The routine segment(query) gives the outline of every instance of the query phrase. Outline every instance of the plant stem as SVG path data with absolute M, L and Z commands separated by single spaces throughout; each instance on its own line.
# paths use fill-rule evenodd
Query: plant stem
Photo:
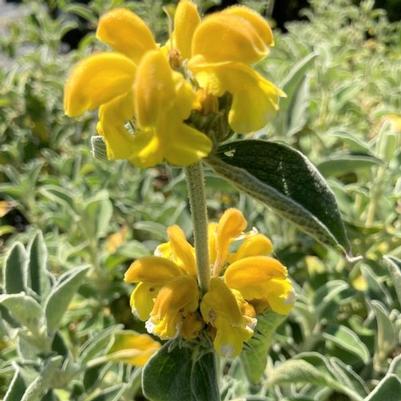
M 190 203 L 193 225 L 194 239 L 197 267 L 198 280 L 200 288 L 205 293 L 208 289 L 210 278 L 210 271 L 208 249 L 208 227 L 207 210 L 204 186 L 204 177 L 201 163 L 199 162 L 186 168 L 185 168 L 188 190 L 188 194 Z

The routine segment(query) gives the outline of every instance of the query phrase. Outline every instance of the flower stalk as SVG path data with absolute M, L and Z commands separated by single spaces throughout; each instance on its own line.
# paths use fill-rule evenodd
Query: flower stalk
M 202 164 L 199 162 L 197 163 L 185 168 L 186 177 L 192 218 L 193 223 L 194 241 L 196 256 L 198 281 L 202 292 L 207 292 L 210 280 L 210 273 L 208 247 L 208 226 L 207 209 L 204 185 L 204 178 Z

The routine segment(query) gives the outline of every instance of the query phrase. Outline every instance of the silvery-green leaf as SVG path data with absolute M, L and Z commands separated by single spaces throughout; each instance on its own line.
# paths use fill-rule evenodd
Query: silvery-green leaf
M 273 340 L 273 336 L 280 324 L 285 320 L 286 316 L 275 313 L 272 311 L 269 311 L 257 316 L 257 324 L 252 337 L 245 345 L 241 354 L 241 358 L 247 377 L 251 383 L 256 384 L 260 382 L 266 367 L 267 357 Z
M 78 267 L 60 277 L 57 283 L 48 296 L 45 303 L 45 313 L 49 335 L 51 335 L 56 331 L 67 308 L 75 293 L 81 284 L 89 268 L 87 265 L 83 267 Z
M 316 239 L 328 245 L 349 253 L 350 247 L 338 207 L 333 193 L 322 176 L 309 160 L 300 152 L 286 145 L 269 141 L 251 140 L 243 140 L 226 144 L 219 147 L 216 155 L 209 157 L 206 161 L 218 174 L 224 177 L 238 188 L 266 205 Z
M 388 372 L 394 374 L 401 380 L 401 355 L 399 355 L 393 359 L 390 365 Z
M 363 401 L 397 401 L 400 399 L 401 389 L 401 382 L 399 378 L 393 374 L 389 374 L 384 377 L 376 387 Z
M 26 290 L 25 285 L 26 280 L 25 275 L 25 266 L 27 262 L 27 257 L 25 249 L 21 243 L 17 242 L 13 246 L 10 250 L 5 259 L 4 274 L 4 280 L 3 278 L 5 292 L 9 294 L 15 294 Z
M 401 305 L 401 260 L 393 256 L 389 255 L 385 256 L 384 255 L 384 260 L 392 278 L 392 282 L 394 286 L 397 296 L 400 307 Z
M 341 348 L 357 356 L 358 356 L 366 365 L 370 359 L 369 349 L 366 346 L 354 332 L 345 326 L 340 325 L 337 329 L 334 334 L 324 333 L 323 332 L 323 336 L 326 340 L 331 341 Z
M 43 299 L 48 295 L 51 286 L 50 283 L 49 273 L 47 270 L 47 249 L 44 241 L 42 232 L 38 231 L 33 237 L 28 248 L 29 260 L 26 266 L 27 270 L 26 272 L 27 286 Z
M 106 193 L 104 193 L 103 196 L 99 195 L 94 199 L 90 201 L 86 204 L 82 218 L 85 225 L 85 229 L 88 236 L 93 236 L 96 238 L 100 238 L 106 235 L 109 229 L 109 224 L 112 216 L 113 210 L 113 206 Z
M 126 384 L 117 384 L 115 385 L 100 391 L 98 393 L 94 398 L 91 398 L 91 401 L 119 401 L 121 400 L 126 388 Z
M 60 373 L 59 369 L 62 363 L 63 358 L 61 356 L 57 356 L 47 360 L 43 368 L 39 375 L 29 385 L 20 401 L 38 401 L 42 399 L 42 398 L 53 385 L 53 382 L 57 377 Z
M 376 364 L 380 366 L 387 357 L 388 353 L 395 347 L 397 339 L 393 324 L 389 318 L 389 313 L 381 302 L 374 300 L 370 303 L 376 317 L 377 325 L 377 330 L 375 350 L 375 354 L 374 356 Z
M 367 170 L 372 167 L 382 164 L 382 161 L 373 156 L 365 155 L 340 155 L 336 156 L 333 156 L 325 160 L 317 165 L 317 167 L 322 174 L 322 175 L 326 177 L 337 176 L 352 172 L 356 172 L 360 170 Z
M 8 294 L 0 295 L 0 304 L 7 308 L 11 315 L 22 327 L 26 327 L 33 333 L 37 334 L 40 327 L 43 322 L 43 312 L 41 306 L 31 297 L 23 293 L 17 294 Z
M 4 397 L 4 401 L 20 401 L 26 389 L 26 385 L 24 380 L 20 372 L 20 368 L 16 366 L 14 375 L 12 380 L 8 387 L 8 389 Z

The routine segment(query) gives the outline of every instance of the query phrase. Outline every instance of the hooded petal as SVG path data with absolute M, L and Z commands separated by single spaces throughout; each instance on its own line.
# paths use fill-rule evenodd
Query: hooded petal
M 271 29 L 265 18 L 255 11 L 245 6 L 238 5 L 236 6 L 228 7 L 222 11 L 222 15 L 223 14 L 235 15 L 241 17 L 249 22 L 258 34 L 266 46 L 274 46 L 273 34 Z
M 106 144 L 107 152 L 107 156 L 109 160 L 129 160 L 134 150 L 134 135 L 128 132 L 124 124 L 133 117 L 134 112 L 133 103 L 133 97 L 132 90 L 125 95 L 119 97 L 99 107 L 99 121 L 97 127 L 98 133 L 103 136 Z
M 135 133 L 134 138 L 134 148 L 130 160 L 133 164 L 139 167 L 145 168 L 154 166 L 161 163 L 163 160 L 163 147 L 159 136 L 156 134 L 155 129 L 151 129 L 141 130 Z
M 148 51 L 156 49 L 157 47 L 152 33 L 142 19 L 128 9 L 120 8 L 116 8 L 105 14 L 100 18 L 96 34 L 96 37 L 109 45 L 114 49 L 124 54 L 136 63 L 138 63 L 144 54 Z
M 216 258 L 214 266 L 215 268 L 215 274 L 217 274 L 219 270 L 226 260 L 229 252 L 229 247 L 232 241 L 243 232 L 247 225 L 247 222 L 244 217 L 242 213 L 237 209 L 233 208 L 226 210 L 220 219 L 216 228 L 215 240 L 216 244 Z
M 242 306 L 243 301 L 240 295 L 236 296 L 225 284 L 222 278 L 216 277 L 211 279 L 209 291 L 203 296 L 200 309 L 205 322 L 210 324 L 216 328 L 216 336 L 214 340 L 214 347 L 219 354 L 228 357 L 233 357 L 238 355 L 242 349 L 243 343 L 251 337 L 253 333 L 252 327 L 256 324 L 255 319 L 243 315 Z
M 269 238 L 262 234 L 258 233 L 251 233 L 253 234 L 248 234 L 236 252 L 229 257 L 229 262 L 232 263 L 237 260 L 252 256 L 266 256 L 271 253 L 273 248 L 272 243 Z
M 189 314 L 195 312 L 198 307 L 199 299 L 199 291 L 195 278 L 188 276 L 182 276 L 165 284 L 160 290 L 156 298 L 154 306 L 151 312 L 150 318 L 145 325 L 149 332 L 157 335 L 163 339 L 174 338 L 180 331 L 182 327 L 184 318 Z
M 197 8 L 196 4 L 189 0 L 181 0 L 178 5 L 174 17 L 174 29 L 172 36 L 173 47 L 178 49 L 181 55 L 185 59 L 189 59 L 191 55 L 191 47 L 193 35 L 195 30 L 200 23 L 201 20 Z
M 267 302 L 270 307 L 277 313 L 286 314 L 292 307 L 294 299 L 293 288 L 291 283 L 287 277 L 287 269 L 277 260 L 273 258 L 265 256 L 253 256 L 238 260 L 230 265 L 225 271 L 224 278 L 225 282 L 229 288 L 238 290 L 246 300 L 250 301 L 254 300 Z
M 193 247 L 187 241 L 184 233 L 180 227 L 176 225 L 168 227 L 167 232 L 172 253 L 180 266 L 190 275 L 196 276 L 196 271 L 195 252 Z
M 129 58 L 117 53 L 98 53 L 83 60 L 74 67 L 70 74 L 65 86 L 64 93 L 64 105 L 65 113 L 71 117 L 80 115 L 86 111 L 94 109 L 107 102 L 130 91 L 134 82 L 136 70 L 136 66 Z
M 170 108 L 174 101 L 175 97 L 175 88 L 172 71 L 166 58 L 160 50 L 155 50 L 147 53 L 142 59 L 138 67 L 135 83 L 134 94 L 136 109 L 136 116 L 138 124 L 141 128 L 145 128 L 155 126 L 162 115 Z
M 130 299 L 130 303 L 132 311 L 138 318 L 144 321 L 148 319 L 151 311 L 154 305 L 154 300 L 156 297 L 160 288 L 161 287 L 152 283 L 147 283 L 141 282 L 136 286 L 131 295 Z
M 261 129 L 271 120 L 273 115 L 278 109 L 279 98 L 287 96 L 281 90 L 250 67 L 241 63 L 207 63 L 203 57 L 195 57 L 189 64 L 200 86 L 216 96 L 221 96 L 226 92 L 233 94 L 233 100 L 229 115 L 229 121 L 230 125 L 236 132 L 243 133 L 247 133 Z
M 207 61 L 214 62 L 235 61 L 247 64 L 252 64 L 264 58 L 268 53 L 269 49 L 266 40 L 266 35 L 259 22 L 255 24 L 255 18 L 250 16 L 250 12 L 237 12 L 222 12 L 213 14 L 203 20 L 194 33 L 192 44 L 192 55 L 203 55 Z
M 128 283 L 147 282 L 145 283 L 163 285 L 167 282 L 184 274 L 184 272 L 173 262 L 167 259 L 155 256 L 147 256 L 134 261 L 126 272 L 123 280 Z

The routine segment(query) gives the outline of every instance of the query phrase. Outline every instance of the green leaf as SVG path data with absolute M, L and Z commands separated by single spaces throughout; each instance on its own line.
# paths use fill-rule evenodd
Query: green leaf
M 241 354 L 241 358 L 248 380 L 253 384 L 259 383 L 262 377 L 266 367 L 268 353 L 272 344 L 273 336 L 280 324 L 287 318 L 283 315 L 278 314 L 271 311 L 268 311 L 263 314 L 258 316 L 257 323 L 254 334 L 246 344 Z
M 320 171 L 322 175 L 326 177 L 343 175 L 348 173 L 366 169 L 382 164 L 381 160 L 376 158 L 372 156 L 356 155 L 345 155 L 343 156 L 339 156 L 333 157 L 324 161 L 317 165 L 318 170 Z
M 323 337 L 327 340 L 334 342 L 336 345 L 345 350 L 348 351 L 357 356 L 366 364 L 367 364 L 370 359 L 369 349 L 366 346 L 354 332 L 345 326 L 340 325 L 336 331 L 333 335 L 327 333 L 323 333 Z
M 32 239 L 28 248 L 29 257 L 29 261 L 26 265 L 27 271 L 26 273 L 27 285 L 30 288 L 43 299 L 47 296 L 51 289 L 49 274 L 47 270 L 47 256 L 48 258 L 47 249 L 42 234 L 39 230 Z
M 12 316 L 22 327 L 26 327 L 32 332 L 36 334 L 38 331 L 42 323 L 43 314 L 41 306 L 31 297 L 26 295 L 23 292 L 18 294 L 10 294 L 0 295 L 0 304 L 6 307 Z
M 4 399 L 4 401 L 20 401 L 26 389 L 26 385 L 18 367 L 16 367 L 15 373 L 6 393 Z
M 315 53 L 311 53 L 295 64 L 284 81 L 280 86 L 286 94 L 288 96 L 280 101 L 280 110 L 274 123 L 277 127 L 277 131 L 286 133 L 290 135 L 297 133 L 302 128 L 306 122 L 306 117 L 305 115 L 308 104 L 309 94 L 307 72 L 312 66 L 317 54 Z
M 122 398 L 123 393 L 125 392 L 126 386 L 123 384 L 117 384 L 117 385 L 110 387 L 100 391 L 94 398 L 91 398 L 91 401 L 120 401 Z
M 177 342 L 169 341 L 151 358 L 144 368 L 142 383 L 144 395 L 151 401 L 175 401 L 179 400 L 188 401 L 192 401 L 191 386 L 192 356 L 193 350 L 187 346 L 180 347 Z
M 244 140 L 223 145 L 219 148 L 216 155 L 206 159 L 217 173 L 223 176 L 243 191 L 269 206 L 280 215 L 295 224 L 301 229 L 323 243 L 350 252 L 350 247 L 345 230 L 335 198 L 331 190 L 316 168 L 312 164 L 302 153 L 286 145 L 267 141 L 253 140 Z
M 396 375 L 388 374 L 383 378 L 373 391 L 369 394 L 370 395 L 363 400 L 365 401 L 395 401 L 400 399 L 401 389 L 401 382 Z
M 4 282 L 5 292 L 9 294 L 15 294 L 26 290 L 25 285 L 25 266 L 27 262 L 27 256 L 24 248 L 21 243 L 18 242 L 13 245 L 5 259 L 4 276 Z
M 374 300 L 370 303 L 376 317 L 377 325 L 376 345 L 375 354 L 375 362 L 380 365 L 386 360 L 388 354 L 395 346 L 397 342 L 396 336 L 395 329 L 393 324 L 389 318 L 389 313 L 381 302 Z
M 347 395 L 354 401 L 362 401 L 362 397 L 353 390 L 335 380 L 328 372 L 322 369 L 319 369 L 306 361 L 301 359 L 291 359 L 282 363 L 269 372 L 267 383 L 269 387 L 280 384 L 297 384 L 295 383 L 311 384 L 325 388 L 327 387 Z
M 83 225 L 85 223 L 88 236 L 93 236 L 96 238 L 100 238 L 106 235 L 109 230 L 109 224 L 112 216 L 113 210 L 113 206 L 106 193 L 99 195 L 94 199 L 88 202 L 85 208 L 83 216 Z
M 200 356 L 197 357 L 193 365 L 191 377 L 191 386 L 193 398 L 194 401 L 220 401 L 220 395 L 217 381 L 216 362 L 214 352 L 201 352 Z
M 384 261 L 389 271 L 392 278 L 392 282 L 394 286 L 397 296 L 400 307 L 401 305 L 401 260 L 393 256 L 389 255 L 385 256 L 384 257 Z
M 38 401 L 42 399 L 42 398 L 52 386 L 53 382 L 57 377 L 60 373 L 60 367 L 62 363 L 63 359 L 61 356 L 56 356 L 46 361 L 46 363 L 39 375 L 30 383 L 20 401 Z
M 391 362 L 388 372 L 394 374 L 401 380 L 401 355 L 396 356 Z
M 83 267 L 79 267 L 72 270 L 61 276 L 58 282 L 49 295 L 45 303 L 45 313 L 49 335 L 52 335 L 56 331 L 67 308 L 75 293 L 79 287 L 89 268 L 90 267 L 85 266 Z

